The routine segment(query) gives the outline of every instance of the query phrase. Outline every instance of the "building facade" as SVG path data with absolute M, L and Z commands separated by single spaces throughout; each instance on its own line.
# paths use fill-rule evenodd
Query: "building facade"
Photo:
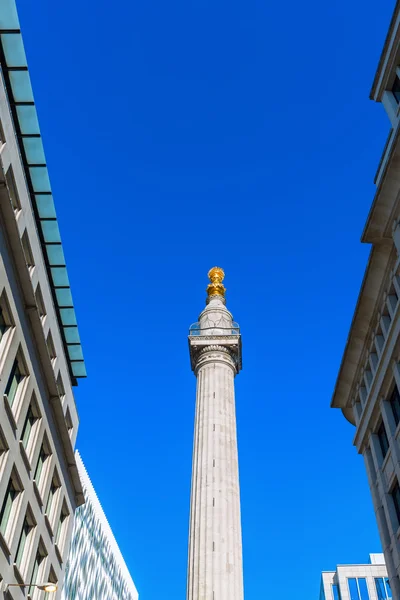
M 0 4 L 0 332 L 0 591 L 0 596 L 16 600 L 28 597 L 38 600 L 47 594 L 34 585 L 49 581 L 59 587 L 51 598 L 59 599 L 72 528 L 74 511 L 84 500 L 82 488 L 73 450 L 78 428 L 78 418 L 73 393 L 78 378 L 86 375 L 84 363 L 42 142 L 16 7 L 14 0 L 3 0 Z
M 224 271 L 215 266 L 208 274 L 211 281 L 207 289 L 207 305 L 200 315 L 199 322 L 190 327 L 189 338 L 191 365 L 197 379 L 197 389 L 190 518 L 187 600 L 243 600 L 243 579 L 239 481 L 235 407 L 234 379 L 241 369 L 241 337 L 239 328 L 225 305 Z
M 80 456 L 77 452 L 76 459 L 84 493 L 85 503 L 76 510 L 71 544 L 66 569 L 62 600 L 138 600 L 138 595 L 135 586 L 94 489 Z
M 400 119 L 400 2 L 397 2 L 372 87 L 371 97 L 374 101 L 382 103 L 390 120 L 390 132 L 375 176 L 376 192 L 362 236 L 362 241 L 372 246 L 333 395 L 332 406 L 342 409 L 344 416 L 356 427 L 354 442 L 358 452 L 363 455 L 366 468 L 393 596 L 396 600 L 400 598 L 400 350 Z
M 383 554 L 370 554 L 370 559 L 368 564 L 346 565 L 338 565 L 335 571 L 326 571 L 322 572 L 320 592 L 320 600 L 392 600 L 392 595 Z

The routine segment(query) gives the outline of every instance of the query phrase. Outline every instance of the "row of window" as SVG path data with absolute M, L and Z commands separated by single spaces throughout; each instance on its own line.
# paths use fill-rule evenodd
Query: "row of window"
M 19 348 L 8 378 L 4 393 L 7 399 L 9 407 L 12 409 L 24 387 L 24 383 L 28 375 L 28 371 L 21 348 Z M 4 291 L 0 299 L 0 346 L 2 341 L 6 336 L 7 332 L 14 328 L 14 324 L 5 293 Z M 56 357 L 51 333 L 49 333 L 46 339 L 49 356 L 53 363 Z M 62 400 L 65 395 L 65 391 L 61 376 L 61 373 L 59 373 L 56 381 L 59 395 Z M 66 418 L 67 425 L 70 435 L 72 435 L 72 419 L 68 408 L 67 407 Z M 14 416 L 16 411 L 13 411 Z
M 350 598 L 350 600 L 369 600 L 369 596 L 366 578 L 348 578 L 347 581 Z M 388 578 L 384 578 L 375 578 L 375 584 L 378 600 L 392 600 L 392 594 Z M 341 600 L 340 587 L 338 584 L 332 584 L 332 591 L 334 600 Z
M 400 422 L 400 395 L 396 384 L 389 398 L 389 404 L 390 404 L 396 428 Z M 389 449 L 389 442 L 385 426 L 382 420 L 376 432 L 381 450 L 383 459 L 385 458 Z
M 374 379 L 387 337 L 393 322 L 393 318 L 399 301 L 400 291 L 400 287 L 399 280 L 400 272 L 399 268 L 389 283 L 381 309 L 381 311 L 378 316 L 376 325 L 369 344 L 369 351 L 366 357 L 365 364 L 360 377 L 357 395 L 355 399 L 355 413 L 357 424 L 361 416 L 362 412 Z
M 42 538 L 40 538 L 36 552 L 31 578 L 27 580 L 29 573 L 27 572 L 32 552 L 32 548 L 37 524 L 30 506 L 28 503 L 20 532 L 13 562 L 17 574 L 21 581 L 28 581 L 32 583 L 37 583 L 39 576 L 39 569 L 48 555 Z M 15 530 L 24 491 L 18 474 L 14 466 L 0 511 L 0 533 L 2 544 L 10 552 L 11 541 L 17 532 Z M 64 498 L 57 519 L 55 519 L 58 495 L 59 497 L 61 488 L 56 469 L 54 469 L 53 477 L 47 498 L 45 511 L 46 523 L 49 523 L 48 527 L 52 527 L 50 521 L 55 522 L 54 533 L 51 531 L 56 550 L 61 561 L 68 524 L 69 512 Z M 39 477 L 47 456 L 41 451 L 36 471 Z M 50 572 L 54 576 L 50 581 L 56 582 L 54 572 L 51 567 Z

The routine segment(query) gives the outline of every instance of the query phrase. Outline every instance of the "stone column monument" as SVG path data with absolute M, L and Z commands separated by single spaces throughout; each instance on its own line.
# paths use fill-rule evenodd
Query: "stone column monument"
M 235 407 L 234 378 L 241 368 L 241 341 L 240 330 L 225 305 L 224 271 L 215 266 L 207 273 L 211 282 L 206 290 L 208 294 L 206 307 L 200 315 L 198 323 L 191 326 L 189 337 L 191 365 L 197 379 L 197 393 L 192 474 L 187 592 L 187 600 L 243 600 L 243 576 L 239 481 Z

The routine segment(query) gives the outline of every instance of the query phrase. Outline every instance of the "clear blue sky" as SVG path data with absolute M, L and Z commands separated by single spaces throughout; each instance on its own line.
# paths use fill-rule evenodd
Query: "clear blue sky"
M 380 547 L 363 461 L 352 446 L 354 428 L 329 405 L 369 249 L 358 242 L 374 193 L 373 178 L 390 126 L 382 107 L 371 102 L 368 96 L 395 0 L 359 0 L 267 2 L 263 0 L 143 0 L 70 0 L 66 2 L 19 0 L 19 10 L 89 376 L 75 391 L 81 420 L 79 448 L 143 600 L 184 599 L 195 387 L 188 359 L 187 330 L 204 306 L 207 269 L 216 264 L 225 267 L 228 304 L 243 331 L 243 371 L 236 380 L 246 600 L 278 598 L 318 599 L 320 571 L 334 568 L 337 563 L 362 562 Z

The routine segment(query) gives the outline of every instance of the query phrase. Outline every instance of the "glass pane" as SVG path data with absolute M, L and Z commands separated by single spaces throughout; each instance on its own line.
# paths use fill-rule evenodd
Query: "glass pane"
M 386 600 L 386 595 L 383 578 L 375 578 L 375 583 L 377 592 L 378 600 Z
M 5 394 L 6 394 L 10 405 L 12 406 L 15 398 L 18 386 L 22 378 L 18 365 L 18 361 L 15 361 L 5 390 Z
M 40 218 L 56 218 L 55 208 L 52 195 L 50 194 L 43 195 L 37 194 L 35 198 Z
M 64 309 L 60 309 L 61 318 L 63 326 L 64 325 L 77 325 L 75 312 L 73 308 L 62 308 Z
M 18 67 L 27 66 L 26 56 L 25 54 L 24 47 L 21 34 L 1 34 L 1 39 L 6 60 L 6 62 L 8 67 Z M 0 19 L 1 22 L 1 16 Z
M 36 110 L 34 106 L 17 106 L 16 109 L 19 123 L 22 134 L 38 134 L 40 133 Z
M 60 307 L 72 307 L 73 305 L 72 296 L 71 292 L 69 288 L 65 289 L 57 289 L 56 291 L 56 295 L 59 308 Z
M 0 515 L 0 530 L 3 535 L 5 534 L 13 502 L 15 497 L 15 493 L 13 493 L 13 486 L 11 480 L 8 486 L 3 504 Z
M 6 324 L 2 310 L 0 309 L 0 341 L 3 336 L 7 328 L 7 324 Z
M 31 431 L 36 418 L 34 415 L 31 407 L 29 407 L 29 409 L 24 426 L 21 437 L 21 440 L 25 449 L 27 448 L 28 443 Z
M 64 333 L 67 344 L 72 343 L 80 343 L 80 339 L 79 332 L 77 327 L 67 327 L 69 328 L 64 328 Z
M 59 231 L 58 224 L 56 220 L 49 221 L 41 221 L 41 225 L 44 237 L 46 243 L 61 243 L 60 233 Z
M 39 456 L 36 469 L 34 478 L 36 482 L 36 484 L 39 484 L 40 479 L 46 455 L 42 446 Z
M 341 600 L 340 591 L 339 586 L 336 584 L 332 584 L 332 589 L 334 600 Z
M 348 581 L 348 585 L 349 589 L 350 597 L 351 600 L 360 600 L 358 592 L 357 580 L 354 578 L 349 578 Z
M 83 354 L 81 345 L 69 345 L 68 348 L 69 357 L 72 361 L 81 360 L 83 361 Z
M 386 593 L 388 600 L 392 600 L 392 594 L 390 585 L 388 577 L 387 579 L 386 577 L 384 581 L 385 583 L 386 589 Z
M 85 365 L 86 364 L 82 361 L 83 362 L 71 362 L 72 372 L 75 377 L 86 377 L 87 375 Z
M 51 188 L 48 174 L 47 167 L 30 167 L 29 169 L 33 188 L 35 192 L 50 192 Z
M 33 102 L 34 98 L 29 75 L 28 71 L 9 71 L 10 81 L 14 99 L 15 102 Z
M 65 267 L 52 267 L 51 269 L 53 281 L 55 287 L 69 287 L 69 283 L 67 271 Z
M 46 249 L 49 262 L 50 266 L 61 265 L 65 265 L 65 259 L 63 251 L 61 244 L 52 245 L 46 245 Z
M 369 600 L 368 590 L 366 580 L 365 578 L 359 578 L 358 581 L 359 591 L 361 599 L 362 600 Z
M 18 567 L 19 566 L 20 566 L 22 559 L 24 551 L 27 538 L 29 534 L 31 528 L 26 519 L 25 520 L 23 526 L 19 543 L 15 561 Z
M 20 27 L 16 7 L 15 0 L 1 0 L 0 23 L 0 29 L 20 29 Z
M 42 140 L 39 136 L 39 138 L 23 138 L 23 143 L 28 164 L 46 164 Z

